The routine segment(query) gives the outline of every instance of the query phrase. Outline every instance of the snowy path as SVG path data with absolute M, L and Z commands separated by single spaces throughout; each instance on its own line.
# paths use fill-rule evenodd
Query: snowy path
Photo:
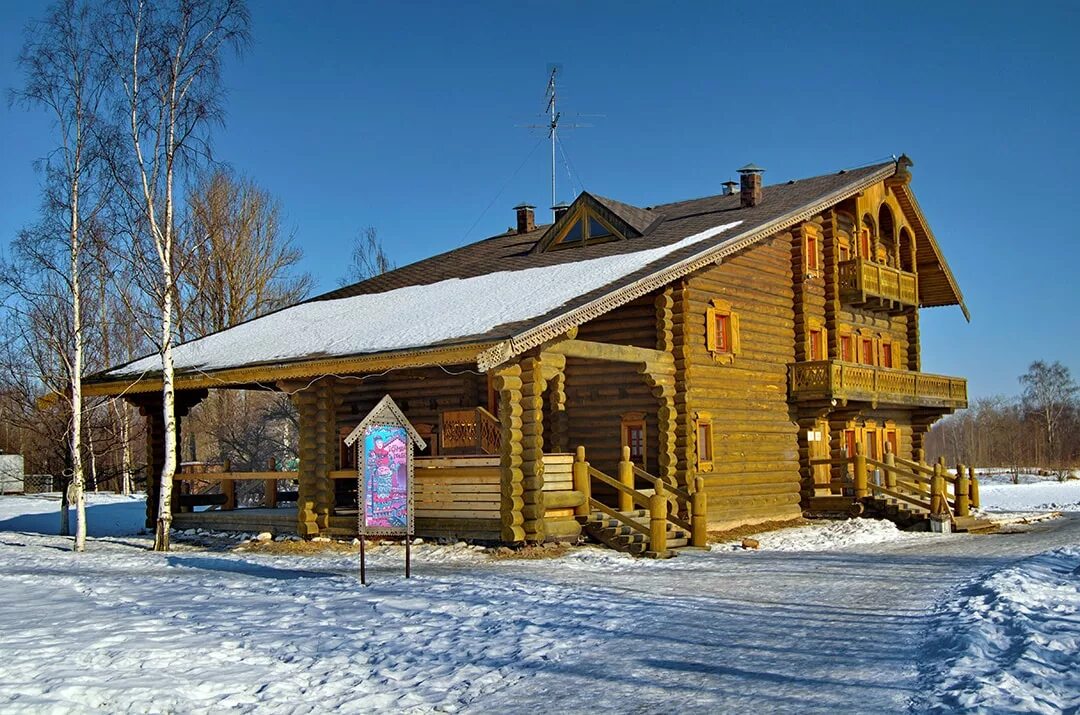
M 936 602 L 980 572 L 1005 567 L 1020 558 L 1080 540 L 1080 514 L 1025 527 L 1024 534 L 934 537 L 825 552 L 696 552 L 665 562 L 633 560 L 601 550 L 579 550 L 556 561 L 485 561 L 469 550 L 420 548 L 413 581 L 400 578 L 400 549 L 383 547 L 373 553 L 372 587 L 359 589 L 349 559 L 264 557 L 197 551 L 148 554 L 145 539 L 99 539 L 85 556 L 73 559 L 61 538 L 0 531 L 0 703 L 4 712 L 67 710 L 86 712 L 208 712 L 231 706 L 241 712 L 386 711 L 516 712 L 531 710 L 582 712 L 607 706 L 615 711 L 905 712 L 921 689 L 933 683 L 932 653 L 922 652 Z

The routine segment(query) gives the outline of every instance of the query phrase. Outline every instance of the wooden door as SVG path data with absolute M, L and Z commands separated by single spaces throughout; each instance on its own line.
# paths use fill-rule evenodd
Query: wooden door
M 829 429 L 827 420 L 819 419 L 814 428 L 808 431 L 808 452 L 811 460 L 830 458 L 829 437 Z M 812 466 L 815 490 L 828 489 L 831 481 L 831 467 L 827 465 Z

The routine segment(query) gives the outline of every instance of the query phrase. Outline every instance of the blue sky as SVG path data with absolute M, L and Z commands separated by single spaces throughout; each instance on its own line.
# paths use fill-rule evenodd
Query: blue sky
M 563 64 L 562 108 L 592 126 L 564 134 L 573 179 L 559 166 L 560 198 L 569 201 L 582 187 L 641 206 L 714 193 L 748 161 L 765 167 L 768 184 L 864 164 L 905 152 L 915 161 L 913 186 L 965 294 L 974 320 L 967 325 L 958 308 L 926 309 L 921 323 L 925 371 L 968 376 L 972 396 L 1018 392 L 1017 377 L 1033 359 L 1062 360 L 1079 377 L 1075 271 L 1080 260 L 1080 229 L 1072 216 L 1077 181 L 1066 171 L 1080 160 L 1080 4 L 1060 2 L 1000 3 L 731 2 L 717 3 L 559 2 L 362 3 L 252 1 L 253 42 L 242 58 L 227 62 L 227 125 L 215 131 L 215 157 L 252 177 L 278 197 L 319 289 L 335 288 L 353 238 L 363 226 L 375 226 L 399 265 L 502 231 L 513 222 L 512 206 L 524 200 L 546 209 L 549 203 L 549 154 L 541 132 L 520 126 L 542 122 L 547 65 Z M 44 116 L 4 105 L 0 109 L 0 242 L 34 219 L 38 178 L 31 164 L 51 146 Z M 15 62 L 25 22 L 42 14 L 45 2 L 0 3 L 0 89 L 20 82 Z

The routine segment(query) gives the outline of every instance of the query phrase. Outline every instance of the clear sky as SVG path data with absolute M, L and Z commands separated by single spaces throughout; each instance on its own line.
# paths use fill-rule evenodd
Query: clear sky
M 563 64 L 562 104 L 570 120 L 594 125 L 564 134 L 572 181 L 560 158 L 561 199 L 570 201 L 581 187 L 640 206 L 715 193 L 748 161 L 765 167 L 767 183 L 835 171 L 906 153 L 915 160 L 913 187 L 967 298 L 972 324 L 954 307 L 922 311 L 923 370 L 970 377 L 971 396 L 1018 392 L 1017 377 L 1033 359 L 1061 360 L 1080 378 L 1076 272 L 1080 259 L 1075 170 L 1080 163 L 1080 3 L 1064 2 L 557 2 L 311 2 L 252 0 L 253 44 L 227 67 L 227 124 L 215 132 L 216 158 L 249 175 L 279 198 L 319 290 L 336 287 L 353 238 L 363 226 L 375 226 L 399 265 L 505 230 L 513 221 L 513 206 L 522 201 L 549 206 L 549 156 L 542 131 L 521 126 L 542 122 L 547 64 Z M 35 218 L 37 178 L 31 165 L 50 148 L 49 126 L 42 115 L 0 106 L 0 242 Z M 42 14 L 45 2 L 0 0 L 0 89 L 20 83 L 15 61 L 26 21 Z

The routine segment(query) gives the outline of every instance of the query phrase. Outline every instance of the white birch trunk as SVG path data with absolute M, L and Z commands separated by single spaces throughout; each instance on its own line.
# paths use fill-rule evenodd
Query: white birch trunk
M 86 531 L 85 485 L 81 451 L 82 406 L 81 377 L 83 366 L 83 339 L 81 317 L 81 306 L 79 262 L 80 253 L 79 220 L 79 184 L 78 173 L 81 167 L 79 155 L 81 134 L 77 134 L 76 155 L 71 195 L 70 240 L 73 345 L 70 371 L 72 420 L 70 445 L 72 460 L 72 497 L 76 507 L 76 528 L 74 550 L 80 552 L 85 551 Z

